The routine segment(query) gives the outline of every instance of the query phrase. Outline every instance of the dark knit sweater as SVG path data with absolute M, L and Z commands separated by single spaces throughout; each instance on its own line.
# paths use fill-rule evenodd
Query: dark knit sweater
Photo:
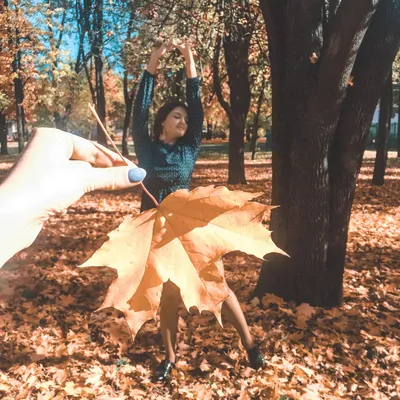
M 204 115 L 200 97 L 200 83 L 198 77 L 187 79 L 186 88 L 188 111 L 188 128 L 186 134 L 174 144 L 165 144 L 159 141 L 155 142 L 151 140 L 148 130 L 148 122 L 149 110 L 153 97 L 155 82 L 155 77 L 146 70 L 142 77 L 138 92 L 135 99 L 133 117 L 133 136 L 136 154 L 139 162 L 139 166 L 147 171 L 147 175 L 143 183 L 159 203 L 168 195 L 179 189 L 189 189 L 194 166 L 199 153 Z M 141 211 L 153 208 L 155 203 L 143 192 Z

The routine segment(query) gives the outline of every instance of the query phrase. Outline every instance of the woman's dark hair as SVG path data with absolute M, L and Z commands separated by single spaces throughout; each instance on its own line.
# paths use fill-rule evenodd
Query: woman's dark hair
M 188 113 L 188 108 L 186 104 L 180 101 L 176 100 L 176 101 L 169 102 L 160 107 L 156 114 L 155 118 L 154 127 L 154 136 L 153 134 L 154 141 L 159 141 L 159 138 L 162 133 L 162 124 L 170 113 L 171 111 L 177 107 L 181 107 L 184 108 Z

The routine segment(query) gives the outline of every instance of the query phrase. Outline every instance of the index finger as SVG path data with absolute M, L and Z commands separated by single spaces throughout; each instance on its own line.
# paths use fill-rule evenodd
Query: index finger
M 136 165 L 124 157 L 122 158 L 116 153 L 99 144 L 77 136 L 71 135 L 73 143 L 73 150 L 70 159 L 77 160 L 85 161 L 96 167 L 104 167 L 119 166 L 128 165 L 133 167 Z

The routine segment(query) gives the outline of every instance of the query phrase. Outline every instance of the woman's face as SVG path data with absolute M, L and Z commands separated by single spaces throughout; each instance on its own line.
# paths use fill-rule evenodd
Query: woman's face
M 168 115 L 162 124 L 162 132 L 159 139 L 165 143 L 174 143 L 180 138 L 184 136 L 187 130 L 188 126 L 188 114 L 186 109 L 182 107 L 178 106 L 173 109 Z

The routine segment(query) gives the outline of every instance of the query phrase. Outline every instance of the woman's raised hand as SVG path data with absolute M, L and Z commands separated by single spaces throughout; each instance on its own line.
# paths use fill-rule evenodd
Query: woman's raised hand
M 186 72 L 187 78 L 193 78 L 197 76 L 195 63 L 194 61 L 193 52 L 192 47 L 193 49 L 193 45 L 190 39 L 185 38 L 184 40 L 174 40 L 173 42 L 173 46 L 178 49 L 184 58 L 186 63 Z
M 171 42 L 168 41 L 166 42 L 161 39 L 158 39 L 153 48 L 152 56 L 157 57 L 155 58 L 159 59 L 164 56 L 167 52 L 171 50 L 173 46 Z
M 176 39 L 172 41 L 173 46 L 179 50 L 182 55 L 185 59 L 187 61 L 193 57 L 193 53 L 192 48 L 193 47 L 192 42 L 188 39 L 186 38 L 183 40 Z
M 167 52 L 171 50 L 173 46 L 171 42 L 165 42 L 161 39 L 158 39 L 155 45 L 154 45 L 152 53 L 149 62 L 147 66 L 147 70 L 150 74 L 154 75 L 156 74 L 159 61 Z

